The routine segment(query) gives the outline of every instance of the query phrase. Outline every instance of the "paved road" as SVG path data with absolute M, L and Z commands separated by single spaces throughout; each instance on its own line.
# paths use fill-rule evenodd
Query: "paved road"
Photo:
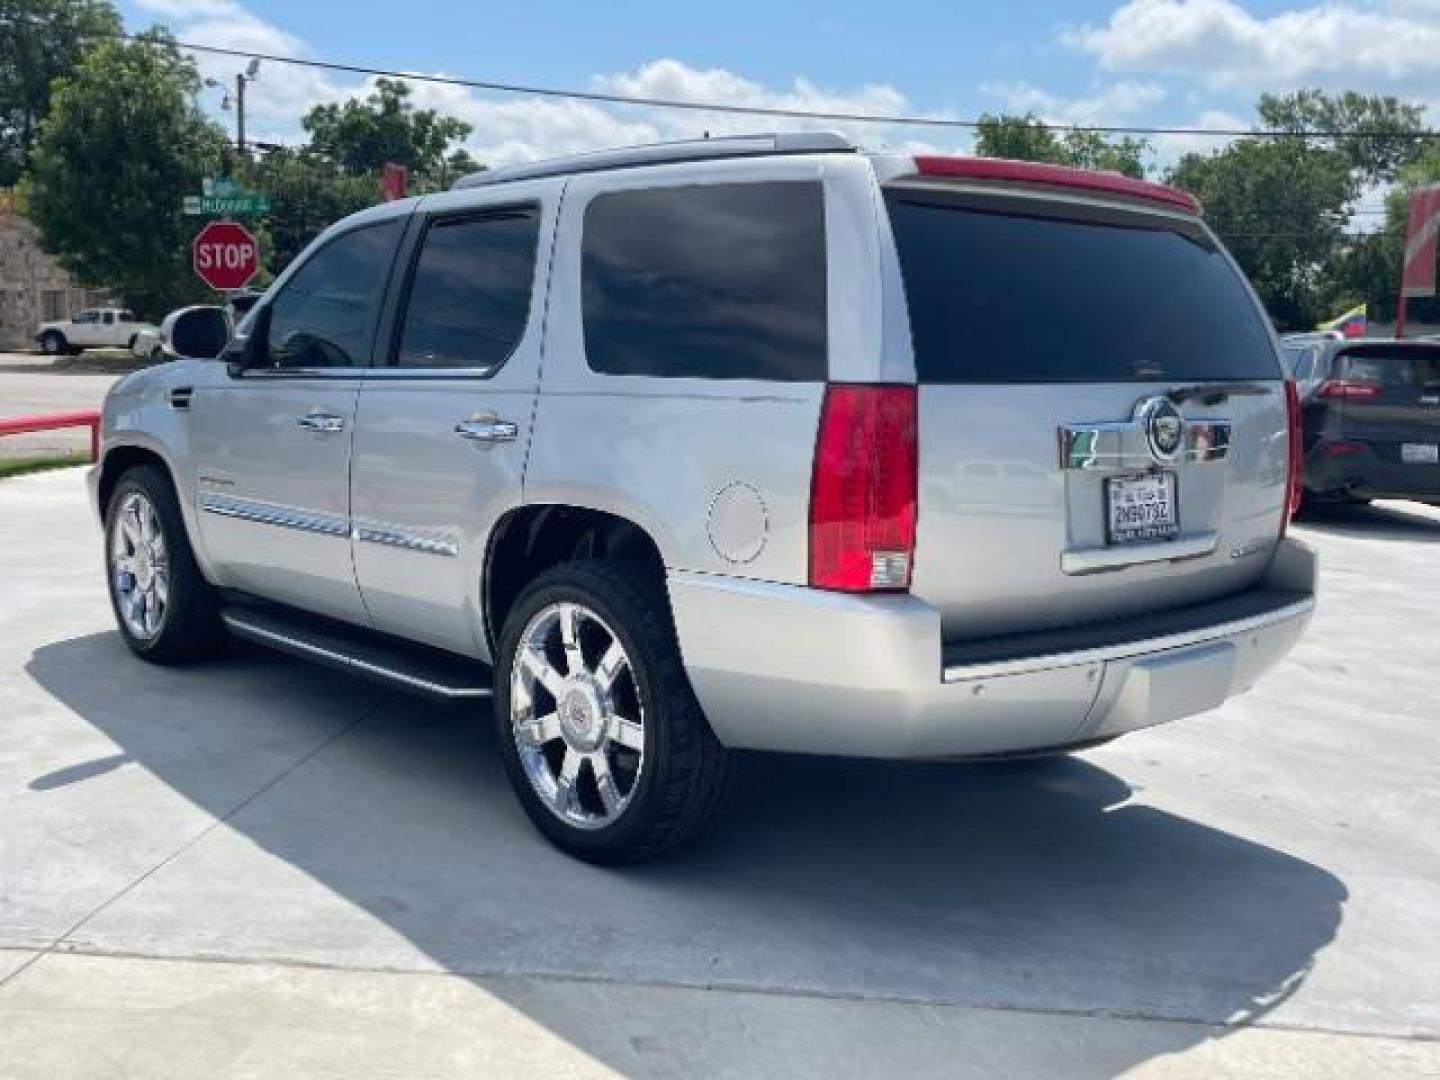
M 900 765 L 749 756 L 732 800 L 706 845 L 671 861 L 616 873 L 577 865 L 538 841 L 510 796 L 484 715 L 417 703 L 277 655 L 245 649 L 205 667 L 165 671 L 131 659 L 116 638 L 101 590 L 97 538 L 74 470 L 0 482 L 0 562 L 7 570 L 0 633 L 0 1073 L 20 1076 L 235 1076 L 605 1075 L 1217 1076 L 1237 1073 L 1316 1077 L 1440 1075 L 1440 769 L 1435 644 L 1440 637 L 1440 513 L 1399 504 L 1346 513 L 1301 529 L 1325 556 L 1324 604 L 1302 648 L 1253 693 L 1211 714 L 1048 765 Z
M 120 376 L 88 372 L 56 371 L 50 358 L 35 355 L 0 352 L 0 417 L 57 412 L 100 406 L 107 391 Z M 78 428 L 0 438 L 0 457 L 81 453 L 89 450 L 89 429 Z

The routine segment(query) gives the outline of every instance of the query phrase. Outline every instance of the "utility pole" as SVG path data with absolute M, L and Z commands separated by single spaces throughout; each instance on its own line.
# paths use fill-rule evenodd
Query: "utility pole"
M 244 72 L 236 74 L 237 144 L 238 151 L 241 161 L 245 160 L 245 92 L 247 80 Z
M 242 165 L 246 162 L 245 97 L 247 85 L 257 79 L 260 63 L 259 58 L 253 58 L 244 71 L 235 75 L 235 89 L 233 101 L 237 116 L 237 137 L 236 142 L 238 158 Z M 227 93 L 221 107 L 227 109 L 231 106 L 232 97 Z M 207 80 L 205 85 L 219 85 L 210 80 Z

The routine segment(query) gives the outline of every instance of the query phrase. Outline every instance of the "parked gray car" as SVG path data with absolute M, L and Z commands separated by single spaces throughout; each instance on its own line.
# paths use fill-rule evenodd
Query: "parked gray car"
M 1249 686 L 1292 648 L 1312 613 L 1316 561 L 1285 529 L 1298 497 L 1295 404 L 1264 311 L 1186 194 L 1113 175 L 995 160 L 863 154 L 837 136 L 805 134 L 710 140 L 603 153 L 480 173 L 447 192 L 371 208 L 332 226 L 274 283 L 218 358 L 181 360 L 130 375 L 108 397 L 93 497 L 105 523 L 108 583 L 121 634 L 138 656 L 165 663 L 211 653 L 233 634 L 440 699 L 492 701 L 507 769 L 528 816 L 562 849 L 598 863 L 645 859 L 691 837 L 716 810 L 736 748 L 926 760 L 1065 750 L 1210 709 Z M 215 327 L 198 315 L 173 327 L 176 351 L 202 356 Z

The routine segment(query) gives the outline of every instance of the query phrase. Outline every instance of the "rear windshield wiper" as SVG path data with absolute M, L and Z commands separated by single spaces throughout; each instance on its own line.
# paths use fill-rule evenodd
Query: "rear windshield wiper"
M 1220 404 L 1232 396 L 1266 396 L 1272 391 L 1268 384 L 1253 382 L 1212 382 L 1188 384 L 1172 388 L 1165 396 L 1176 405 L 1192 400 L 1199 400 L 1206 405 Z

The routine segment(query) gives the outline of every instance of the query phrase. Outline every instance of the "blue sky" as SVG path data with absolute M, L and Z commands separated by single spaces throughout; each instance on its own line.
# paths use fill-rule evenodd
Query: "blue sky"
M 132 29 L 164 21 L 183 39 L 253 50 L 477 78 L 705 100 L 850 111 L 972 117 L 984 111 L 1033 111 L 1050 120 L 1088 123 L 1232 126 L 1249 123 L 1258 93 L 1307 85 L 1395 93 L 1408 99 L 1440 102 L 1440 0 L 1135 0 L 967 5 L 913 0 L 903 5 L 735 0 L 717 6 L 645 2 L 492 4 L 393 0 L 126 0 L 120 5 Z M 434 86 L 416 88 L 419 101 L 461 115 L 475 125 L 472 150 L 495 163 L 622 142 L 774 126 L 769 122 L 508 97 Z M 313 104 L 365 91 L 365 80 L 270 64 L 252 91 L 250 130 L 259 137 L 291 142 L 299 137 L 298 117 Z M 957 150 L 970 142 L 962 132 L 864 125 L 850 130 L 869 143 Z M 1214 142 L 1181 136 L 1156 139 L 1156 165 Z M 242 61 L 202 57 L 206 74 L 232 77 Z

